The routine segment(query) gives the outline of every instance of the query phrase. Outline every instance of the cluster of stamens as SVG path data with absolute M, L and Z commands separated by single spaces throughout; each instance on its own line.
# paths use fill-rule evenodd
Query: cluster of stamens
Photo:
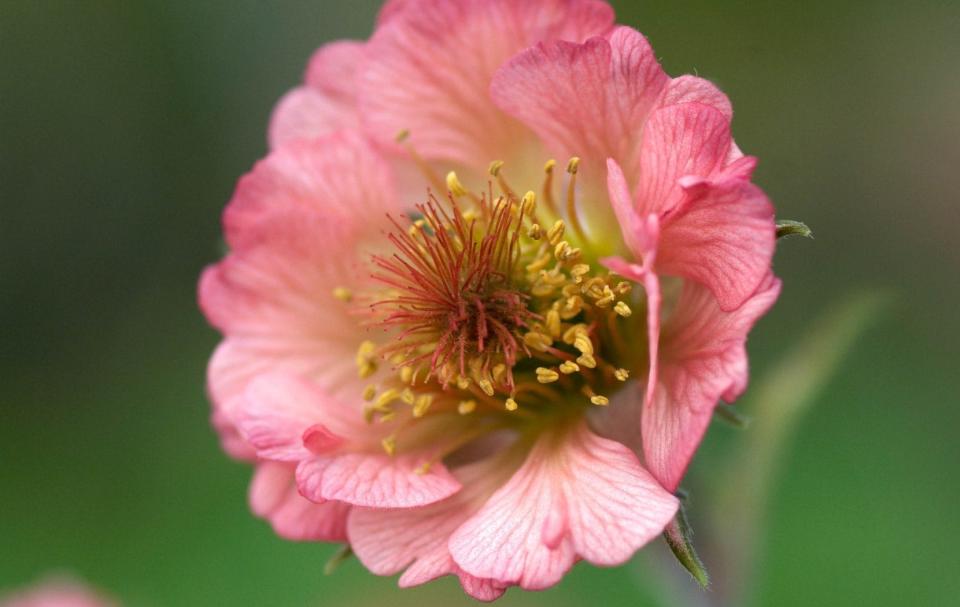
M 540 200 L 532 190 L 519 197 L 506 181 L 500 162 L 491 163 L 488 191 L 480 196 L 466 188 L 452 171 L 443 181 L 448 194 L 443 200 L 431 196 L 406 223 L 391 217 L 395 229 L 388 235 L 394 254 L 373 256 L 374 278 L 382 287 L 361 310 L 370 326 L 383 331 L 384 339 L 363 341 L 356 354 L 359 377 L 377 380 L 363 391 L 369 423 L 398 421 L 400 425 L 430 415 L 483 415 L 502 428 L 503 417 L 526 420 L 579 403 L 606 406 L 610 392 L 627 379 L 641 349 L 621 338 L 633 312 L 627 300 L 638 302 L 630 283 L 605 270 L 590 265 L 575 244 L 587 243 L 573 209 L 578 158 L 569 162 L 566 222 L 552 197 L 554 161 L 547 162 Z M 395 435 L 383 440 L 383 449 L 391 455 L 397 450 Z M 354 300 L 350 292 L 339 287 L 333 294 L 345 302 Z

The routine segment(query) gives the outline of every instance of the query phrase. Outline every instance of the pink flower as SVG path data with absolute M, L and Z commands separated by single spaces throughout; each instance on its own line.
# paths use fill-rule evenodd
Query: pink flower
M 0 597 L 0 607 L 110 607 L 116 604 L 112 601 L 108 600 L 80 584 L 70 580 L 51 579 L 16 593 Z
M 290 539 L 348 542 L 367 568 L 410 587 L 452 573 L 475 598 L 492 601 L 513 585 L 536 590 L 554 585 L 578 559 L 601 565 L 622 564 L 670 523 L 678 507 L 675 490 L 720 398 L 730 403 L 747 385 L 747 331 L 775 300 L 780 286 L 770 271 L 775 232 L 771 206 L 749 177 L 755 161 L 742 155 L 730 136 L 731 104 L 712 84 L 696 77 L 667 77 L 642 34 L 614 25 L 610 6 L 595 0 L 392 0 L 384 8 L 372 39 L 324 46 L 311 60 L 304 83 L 281 100 L 270 123 L 271 154 L 241 180 L 223 218 L 230 255 L 205 271 L 200 284 L 200 307 L 224 337 L 209 366 L 215 425 L 228 452 L 257 466 L 250 496 L 252 509 Z

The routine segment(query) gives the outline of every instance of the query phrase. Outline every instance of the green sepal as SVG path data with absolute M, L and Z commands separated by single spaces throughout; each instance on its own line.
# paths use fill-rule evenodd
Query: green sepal
M 734 428 L 740 430 L 746 430 L 752 422 L 752 418 L 742 413 L 731 405 L 719 404 L 714 411 L 714 418 L 725 423 Z
M 776 235 L 777 239 L 789 236 L 799 236 L 812 239 L 813 235 L 812 231 L 807 225 L 802 222 L 790 220 L 778 220 L 776 223 Z
M 351 546 L 347 544 L 342 546 L 338 550 L 326 563 L 323 571 L 325 575 L 331 575 L 347 560 L 353 556 L 353 552 Z
M 710 582 L 709 575 L 694 547 L 692 541 L 693 534 L 685 513 L 682 501 L 675 518 L 665 529 L 663 536 L 677 560 L 703 589 L 708 589 Z

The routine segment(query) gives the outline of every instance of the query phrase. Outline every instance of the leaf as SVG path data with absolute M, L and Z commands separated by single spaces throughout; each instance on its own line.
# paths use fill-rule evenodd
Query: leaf
M 324 575 L 332 575 L 344 562 L 353 556 L 353 552 L 350 545 L 347 544 L 340 547 L 336 553 L 328 560 L 324 567 Z
M 730 426 L 739 430 L 743 430 L 747 429 L 752 421 L 752 418 L 742 413 L 730 405 L 721 404 L 714 409 L 714 418 L 725 423 Z
M 792 236 L 799 236 L 807 238 L 813 238 L 812 230 L 805 224 L 801 222 L 792 220 L 778 220 L 776 223 L 776 236 L 778 240 L 785 237 Z
M 682 502 L 676 517 L 664 530 L 664 538 L 679 563 L 684 567 L 703 589 L 708 589 L 710 582 L 709 575 L 697 553 L 692 542 L 693 533 L 686 516 Z

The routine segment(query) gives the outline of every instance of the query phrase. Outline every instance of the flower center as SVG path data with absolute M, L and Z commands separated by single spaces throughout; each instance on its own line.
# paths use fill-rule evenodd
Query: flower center
M 632 310 L 646 306 L 641 290 L 601 267 L 586 263 L 587 254 L 570 241 L 589 251 L 590 245 L 576 221 L 575 180 L 576 158 L 568 166 L 566 214 L 559 209 L 553 194 L 553 161 L 547 163 L 540 199 L 532 190 L 520 197 L 506 182 L 499 163 L 491 164 L 488 191 L 481 195 L 466 189 L 452 171 L 445 180 L 447 198 L 430 197 L 409 219 L 390 218 L 395 229 L 387 235 L 393 253 L 373 256 L 374 278 L 381 288 L 357 298 L 358 310 L 368 325 L 386 330 L 383 340 L 362 342 L 357 354 L 359 376 L 376 381 L 365 389 L 367 422 L 399 422 L 400 429 L 421 418 L 437 416 L 482 416 L 494 428 L 540 421 L 558 414 L 609 404 L 609 398 L 646 359 L 646 345 L 622 336 L 644 334 L 644 327 Z M 384 450 L 393 454 L 397 444 L 392 435 L 384 441 Z M 342 288 L 341 299 L 352 299 Z

